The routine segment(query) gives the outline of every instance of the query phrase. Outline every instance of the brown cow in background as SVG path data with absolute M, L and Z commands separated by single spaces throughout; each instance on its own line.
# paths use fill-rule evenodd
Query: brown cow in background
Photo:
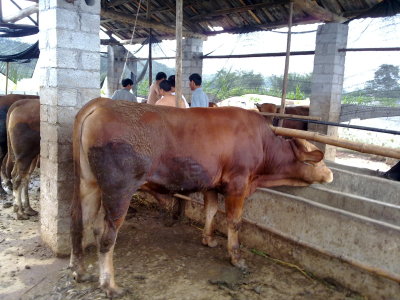
M 17 101 L 23 99 L 38 99 L 39 97 L 35 95 L 9 94 L 11 95 L 0 96 L 0 166 L 7 152 L 7 136 L 6 123 L 7 113 L 11 105 Z M 5 194 L 5 192 L 0 185 L 0 194 Z M 4 203 L 3 206 L 8 207 L 12 204 Z
M 228 231 L 228 251 L 233 265 L 245 269 L 245 262 L 241 259 L 238 236 L 245 199 L 259 187 L 268 187 L 285 185 L 304 186 L 317 182 L 321 183 L 333 181 L 332 173 L 323 162 L 323 153 L 313 145 L 301 139 L 286 140 L 275 135 L 265 123 L 263 116 L 255 112 L 233 107 L 183 109 L 163 106 L 158 106 L 97 98 L 85 105 L 76 116 L 73 134 L 74 179 L 75 188 L 71 209 L 72 222 L 71 227 L 72 249 L 70 264 L 77 282 L 84 278 L 83 245 L 84 235 L 88 228 L 93 230 L 98 249 L 100 273 L 100 285 L 110 298 L 122 293 L 114 281 L 113 252 L 118 231 L 124 221 L 133 193 L 144 185 L 150 185 L 152 190 L 162 193 L 188 193 L 198 191 L 206 193 L 205 201 L 206 219 L 203 234 L 203 244 L 213 247 L 217 244 L 213 237 L 213 220 L 218 208 L 217 193 L 224 194 Z
M 285 108 L 285 114 L 299 115 L 304 116 L 309 116 L 309 106 L 289 106 Z M 307 131 L 308 127 L 308 123 L 299 121 L 292 120 L 288 120 L 284 119 L 282 127 Z M 280 113 L 280 107 L 274 104 L 270 103 L 265 103 L 261 104 L 256 104 L 256 106 L 260 112 Z M 267 121 L 274 126 L 278 125 L 279 118 L 274 117 L 270 116 L 265 116 Z
M 11 187 L 11 181 L 14 198 L 14 210 L 17 215 L 17 219 L 22 220 L 28 219 L 30 216 L 37 215 L 36 211 L 32 209 L 29 202 L 28 189 L 30 177 L 35 168 L 39 158 L 40 148 L 40 101 L 37 99 L 25 99 L 14 102 L 9 109 L 7 116 L 7 145 L 8 151 L 3 161 L 1 171 L 3 185 Z

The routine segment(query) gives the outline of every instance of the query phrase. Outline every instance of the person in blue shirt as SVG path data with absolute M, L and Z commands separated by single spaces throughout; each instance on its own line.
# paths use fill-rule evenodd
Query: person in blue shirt
M 194 73 L 189 76 L 189 85 L 191 89 L 193 92 L 191 100 L 191 107 L 209 107 L 209 101 L 208 97 L 201 87 L 202 81 L 202 79 L 200 75 L 196 73 Z

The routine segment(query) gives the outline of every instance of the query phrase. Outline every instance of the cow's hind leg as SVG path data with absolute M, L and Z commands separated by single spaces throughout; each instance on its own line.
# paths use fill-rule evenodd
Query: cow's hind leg
M 214 191 L 206 191 L 208 192 L 204 192 L 205 212 L 206 216 L 205 225 L 203 232 L 203 236 L 202 241 L 203 245 L 205 245 L 211 247 L 216 247 L 218 243 L 217 242 L 214 238 L 213 233 L 213 220 L 216 213 L 218 209 L 218 194 Z
M 100 273 L 100 285 L 105 291 L 108 297 L 114 297 L 123 293 L 123 290 L 118 287 L 114 278 L 113 255 L 114 248 L 118 232 L 124 220 L 129 207 L 130 201 L 133 194 L 144 182 L 144 178 L 146 170 L 149 166 L 149 162 L 143 157 L 134 152 L 132 146 L 125 143 L 111 142 L 101 147 L 92 147 L 88 155 L 91 168 L 96 177 L 98 183 L 101 190 L 101 201 L 104 212 L 104 218 L 97 220 L 95 227 L 95 234 L 98 245 L 98 249 Z
M 38 212 L 33 209 L 30 204 L 28 191 L 31 175 L 35 169 L 39 156 L 36 156 L 32 161 L 25 179 L 23 182 L 23 190 L 24 194 L 23 201 L 23 210 L 26 215 L 30 216 L 34 216 L 38 214 Z

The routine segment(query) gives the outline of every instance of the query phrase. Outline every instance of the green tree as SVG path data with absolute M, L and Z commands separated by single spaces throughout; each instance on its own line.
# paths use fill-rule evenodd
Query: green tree
M 263 76 L 260 74 L 256 74 L 252 71 L 234 71 L 222 69 L 217 72 L 211 79 L 206 80 L 203 84 L 204 90 L 208 93 L 214 95 L 216 99 L 221 100 L 234 96 L 239 96 L 243 95 L 247 93 L 254 93 L 264 88 L 264 84 L 265 85 Z
M 289 72 L 288 77 L 287 94 L 292 94 L 295 98 L 299 97 L 302 98 L 307 97 L 311 95 L 311 80 L 312 74 L 310 73 L 306 74 L 290 73 Z M 283 75 L 278 76 L 274 75 L 270 77 L 269 76 L 268 81 L 270 89 L 273 94 L 281 95 L 283 86 Z
M 366 82 L 366 94 L 373 97 L 378 98 L 399 98 L 400 82 L 400 75 L 399 66 L 392 65 L 386 64 L 382 64 L 376 71 L 374 75 L 374 79 Z

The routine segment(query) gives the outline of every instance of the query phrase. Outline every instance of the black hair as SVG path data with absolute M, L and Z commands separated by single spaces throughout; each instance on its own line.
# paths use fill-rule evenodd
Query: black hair
M 202 80 L 201 76 L 197 73 L 194 73 L 189 76 L 189 81 L 193 81 L 194 82 L 196 86 L 201 86 L 202 82 Z
M 126 78 L 122 80 L 121 83 L 123 87 L 127 87 L 129 85 L 133 85 L 133 81 L 131 79 L 127 78 Z
M 162 80 L 164 81 L 160 82 L 160 89 L 161 89 L 167 92 L 171 91 L 172 86 L 170 81 L 168 80 Z
M 156 80 L 167 79 L 167 75 L 163 72 L 158 72 L 156 75 Z
M 168 78 L 168 80 L 173 88 L 174 86 L 175 88 L 175 75 L 170 75 Z

